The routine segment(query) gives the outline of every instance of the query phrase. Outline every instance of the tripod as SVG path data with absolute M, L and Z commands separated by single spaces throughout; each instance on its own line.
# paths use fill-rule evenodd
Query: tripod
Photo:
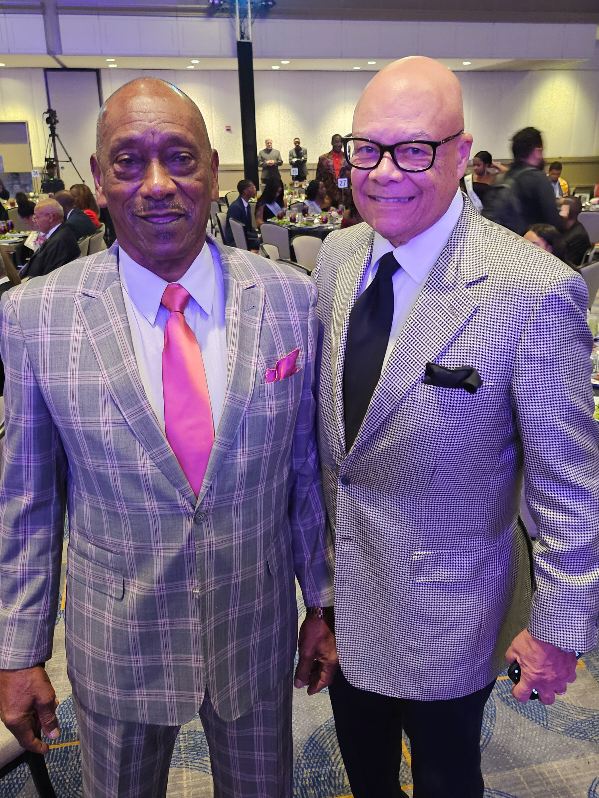
M 82 183 L 86 183 L 61 139 L 56 129 L 59 121 L 55 110 L 49 108 L 43 115 L 45 121 L 49 128 L 49 133 L 44 160 L 44 169 L 42 173 L 42 183 L 50 177 L 48 170 L 50 165 L 56 168 L 56 176 L 60 180 L 60 163 L 70 163 Z M 60 160 L 58 156 L 58 148 L 57 144 L 60 144 L 62 150 L 66 156 L 66 160 Z

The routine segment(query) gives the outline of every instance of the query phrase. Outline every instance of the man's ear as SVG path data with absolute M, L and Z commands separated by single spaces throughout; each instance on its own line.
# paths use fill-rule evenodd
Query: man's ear
M 218 151 L 214 148 L 212 151 L 210 169 L 211 171 L 212 183 L 211 200 L 218 201 L 220 196 L 218 177 L 219 159 Z
M 461 179 L 464 175 L 469 161 L 473 139 L 472 135 L 468 133 L 463 133 L 459 139 L 457 148 L 458 160 L 458 177 Z
M 94 181 L 96 198 L 99 207 L 106 208 L 107 204 L 102 185 L 102 175 L 97 156 L 95 153 L 90 156 L 90 166 Z

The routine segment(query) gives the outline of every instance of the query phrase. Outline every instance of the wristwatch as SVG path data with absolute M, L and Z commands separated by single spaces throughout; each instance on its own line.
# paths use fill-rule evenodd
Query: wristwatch
M 311 617 L 324 620 L 333 634 L 334 632 L 334 606 L 325 607 L 317 606 L 315 607 L 306 607 L 306 617 Z

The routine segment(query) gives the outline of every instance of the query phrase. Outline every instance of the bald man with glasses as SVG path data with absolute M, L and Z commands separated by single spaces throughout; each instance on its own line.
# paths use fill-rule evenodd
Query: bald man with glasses
M 460 84 L 439 62 L 419 57 L 399 60 L 375 75 L 355 108 L 352 135 L 344 138 L 355 204 L 365 223 L 326 237 L 316 270 L 322 338 L 320 372 L 319 442 L 329 520 L 335 535 L 335 631 L 341 667 L 330 689 L 338 736 L 354 798 L 399 798 L 402 730 L 410 740 L 414 798 L 482 798 L 484 790 L 479 745 L 484 706 L 506 661 L 521 665 L 521 681 L 513 689 L 514 699 L 527 702 L 534 687 L 543 703 L 551 704 L 575 677 L 575 651 L 591 650 L 597 643 L 599 508 L 598 428 L 593 420 L 589 360 L 591 339 L 585 320 L 587 297 L 583 280 L 560 262 L 479 216 L 457 188 L 469 158 L 472 137 L 465 132 Z M 540 532 L 534 551 L 518 515 L 524 473 L 527 499 Z

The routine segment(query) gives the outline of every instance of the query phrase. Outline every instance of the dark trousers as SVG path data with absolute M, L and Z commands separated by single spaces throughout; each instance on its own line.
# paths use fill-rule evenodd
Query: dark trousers
M 355 688 L 345 678 L 339 669 L 330 690 L 331 699 L 339 744 L 354 798 L 400 798 L 404 795 L 399 782 L 402 729 L 410 740 L 414 798 L 483 798 L 484 786 L 481 770 L 480 739 L 484 706 L 494 686 L 494 682 L 477 692 L 458 699 L 426 701 L 393 698 Z

